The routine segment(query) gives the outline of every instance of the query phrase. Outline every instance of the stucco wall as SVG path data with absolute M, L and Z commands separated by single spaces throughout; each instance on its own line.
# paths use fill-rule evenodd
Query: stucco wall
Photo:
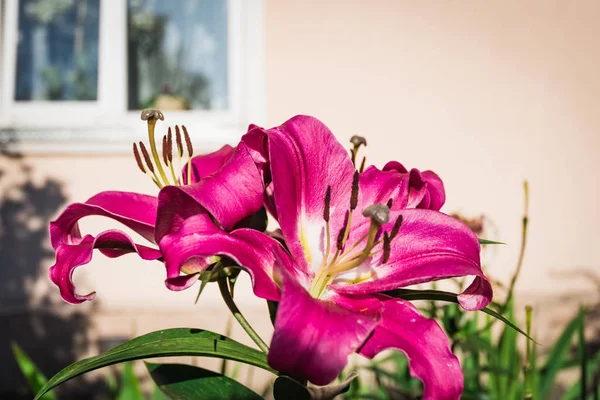
M 445 183 L 448 197 L 444 212 L 458 211 L 474 216 L 484 213 L 496 226 L 498 234 L 491 238 L 508 244 L 498 249 L 489 271 L 499 279 L 507 279 L 517 259 L 520 239 L 520 220 L 523 210 L 522 181 L 530 181 L 530 234 L 523 274 L 517 288 L 524 293 L 595 291 L 595 285 L 576 274 L 583 269 L 598 270 L 600 260 L 597 254 L 600 182 L 595 174 L 600 171 L 600 100 L 600 50 L 598 46 L 600 3 L 593 1 L 427 1 L 315 1 L 272 0 L 267 4 L 267 78 L 268 120 L 274 125 L 297 113 L 313 114 L 323 120 L 342 141 L 357 133 L 368 138 L 367 160 L 379 166 L 394 158 L 407 166 L 435 170 Z

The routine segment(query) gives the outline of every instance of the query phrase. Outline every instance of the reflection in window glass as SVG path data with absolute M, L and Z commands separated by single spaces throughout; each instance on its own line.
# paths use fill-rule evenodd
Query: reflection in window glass
M 19 4 L 19 39 L 17 53 L 17 66 L 15 100 L 97 100 L 99 18 L 99 0 L 21 0 Z
M 197 109 L 226 109 L 228 104 L 227 0 L 128 0 L 128 69 L 129 109 L 139 109 L 151 107 L 174 110 Z

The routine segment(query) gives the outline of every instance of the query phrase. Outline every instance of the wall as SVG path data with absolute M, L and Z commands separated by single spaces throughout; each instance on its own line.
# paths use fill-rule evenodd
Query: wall
M 498 233 L 491 238 L 508 244 L 498 249 L 489 270 L 498 279 L 507 280 L 517 259 L 523 208 L 522 181 L 528 179 L 530 186 L 530 235 L 522 278 L 516 288 L 525 293 L 596 291 L 596 286 L 578 272 L 597 269 L 600 263 L 595 247 L 600 237 L 598 233 L 600 181 L 593 174 L 600 169 L 600 134 L 599 100 L 600 90 L 600 51 L 596 39 L 600 33 L 600 3 L 592 1 L 512 1 L 494 2 L 464 1 L 312 1 L 272 0 L 267 7 L 268 122 L 275 125 L 298 113 L 312 114 L 323 120 L 343 142 L 355 133 L 368 137 L 368 161 L 380 166 L 394 158 L 409 167 L 436 170 L 445 182 L 448 200 L 444 210 L 474 216 L 484 213 L 493 221 Z

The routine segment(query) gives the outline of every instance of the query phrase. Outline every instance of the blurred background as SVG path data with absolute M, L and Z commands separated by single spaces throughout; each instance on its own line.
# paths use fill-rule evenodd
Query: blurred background
M 134 255 L 111 260 L 96 254 L 91 264 L 76 270 L 75 281 L 81 293 L 97 290 L 97 300 L 78 306 L 65 305 L 46 274 L 54 260 L 47 234 L 47 226 L 69 202 L 84 201 L 104 189 L 157 193 L 155 185 L 137 170 L 130 146 L 147 135 L 138 110 L 151 106 L 164 110 L 165 122 L 158 125 L 158 135 L 174 124 L 186 124 L 198 152 L 208 152 L 239 139 L 250 122 L 271 128 L 296 114 L 311 114 L 324 121 L 344 144 L 354 133 L 368 138 L 367 161 L 380 167 L 389 160 L 399 160 L 407 167 L 435 170 L 445 182 L 448 200 L 442 211 L 484 221 L 487 238 L 507 243 L 485 253 L 486 270 L 500 282 L 508 282 L 519 256 L 524 179 L 530 181 L 529 230 L 527 250 L 515 296 L 517 304 L 534 306 L 534 329 L 540 341 L 552 341 L 561 325 L 584 303 L 596 310 L 600 285 L 599 226 L 600 160 L 600 46 L 600 3 L 594 0 L 462 1 L 254 0 L 0 0 L 0 354 L 0 397 L 13 399 L 27 390 L 10 351 L 10 340 L 16 340 L 48 375 L 69 363 L 137 335 L 165 327 L 190 326 L 224 332 L 228 315 L 216 288 L 209 287 L 195 306 L 196 288 L 177 293 L 164 288 L 164 267 L 141 262 Z M 253 297 L 246 279 L 235 291 L 244 311 L 266 337 L 271 332 L 265 302 Z M 82 232 L 96 233 L 115 224 L 102 219 L 89 218 L 81 222 Z M 103 383 L 91 377 L 70 386 L 67 396 Z M 588 324 L 590 340 L 596 340 L 600 329 L 592 314 Z M 258 388 L 265 379 L 246 370 L 243 378 Z M 233 326 L 234 337 L 249 344 L 242 331 Z

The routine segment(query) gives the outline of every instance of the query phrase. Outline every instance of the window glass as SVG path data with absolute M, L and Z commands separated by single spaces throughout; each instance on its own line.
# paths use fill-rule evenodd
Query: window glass
M 228 13 L 226 0 L 128 0 L 128 107 L 133 110 L 154 107 L 166 110 L 200 109 L 220 110 L 228 108 Z
M 20 0 L 19 6 L 17 63 L 15 93 L 15 100 L 20 101 L 43 100 L 97 100 L 99 19 L 99 0 Z

